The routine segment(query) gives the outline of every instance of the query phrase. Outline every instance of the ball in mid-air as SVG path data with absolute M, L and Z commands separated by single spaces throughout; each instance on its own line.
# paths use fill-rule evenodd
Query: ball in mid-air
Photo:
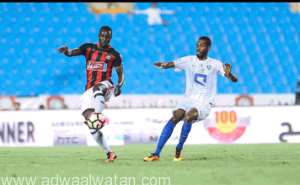
M 87 121 L 87 124 L 90 129 L 101 129 L 103 128 L 106 121 L 105 115 L 104 115 L 101 113 L 94 113 L 96 112 L 92 113 Z

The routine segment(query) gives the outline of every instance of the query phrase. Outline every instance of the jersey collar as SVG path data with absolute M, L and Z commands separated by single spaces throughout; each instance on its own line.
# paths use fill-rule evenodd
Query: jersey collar
M 108 45 L 110 46 L 104 50 L 107 50 L 109 49 L 112 48 L 112 45 Z M 99 43 L 97 43 L 97 47 L 100 48 Z
M 195 57 L 199 60 L 198 61 L 202 62 L 206 62 L 210 59 L 209 55 L 206 60 L 200 60 L 197 56 Z

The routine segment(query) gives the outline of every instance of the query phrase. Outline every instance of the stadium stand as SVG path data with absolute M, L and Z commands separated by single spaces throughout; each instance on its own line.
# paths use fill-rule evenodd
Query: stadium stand
M 229 83 L 228 79 L 218 81 L 218 93 L 235 93 L 239 94 L 260 93 L 295 93 L 300 70 L 299 53 L 300 48 L 299 37 L 300 29 L 299 22 L 300 18 L 299 14 L 291 13 L 288 3 L 157 3 L 158 7 L 176 11 L 176 15 L 162 15 L 170 24 L 166 27 L 159 25 L 149 28 L 145 15 L 139 15 L 117 14 L 115 18 L 110 14 L 100 14 L 98 18 L 89 11 L 86 3 L 0 3 L 0 27 L 2 31 L 1 44 L 1 58 L 0 67 L 1 95 L 12 95 L 23 96 L 43 94 L 80 94 L 84 92 L 85 80 L 85 64 L 83 56 L 69 58 L 56 52 L 59 47 L 67 44 L 71 49 L 75 48 L 86 42 L 97 42 L 98 29 L 105 24 L 113 28 L 113 38 L 111 43 L 123 56 L 125 76 L 125 83 L 121 90 L 125 94 L 181 94 L 185 92 L 185 77 L 184 72 L 176 73 L 172 70 L 159 70 L 152 65 L 157 61 L 168 61 L 188 55 L 194 55 L 198 38 L 203 35 L 209 36 L 212 40 L 212 46 L 209 56 L 233 64 L 233 71 L 239 79 L 239 83 Z M 149 7 L 151 3 L 136 3 L 135 8 L 142 9 Z M 114 70 L 112 79 L 115 83 L 117 78 Z

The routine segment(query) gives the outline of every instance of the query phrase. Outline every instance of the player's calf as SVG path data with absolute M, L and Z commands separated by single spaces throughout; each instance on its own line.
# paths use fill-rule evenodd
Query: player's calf
M 179 141 L 179 144 L 177 146 L 178 149 L 182 149 L 183 148 L 183 144 L 184 144 L 190 132 L 192 126 L 192 122 L 193 120 L 197 120 L 198 114 L 198 113 L 197 109 L 194 108 L 186 114 L 184 119 L 184 123 L 182 127 L 181 133 Z
M 84 123 L 88 126 L 90 132 L 93 138 L 101 148 L 105 151 L 106 151 L 108 158 L 106 161 L 107 162 L 113 162 L 117 157 L 117 156 L 110 148 L 107 144 L 103 133 L 98 129 L 93 129 L 89 128 L 87 121 L 92 113 L 94 112 L 94 109 L 87 109 L 81 114 L 83 115 L 85 119 Z
M 157 159 L 157 156 L 159 161 L 159 158 L 161 151 L 165 144 L 168 140 L 172 134 L 174 129 L 174 128 L 179 121 L 183 119 L 185 112 L 184 110 L 180 109 L 179 109 L 175 111 L 172 118 L 170 119 L 163 129 L 161 135 L 160 135 L 156 150 L 155 151 L 152 155 L 147 158 L 143 159 L 146 161 L 153 161 L 153 159 Z

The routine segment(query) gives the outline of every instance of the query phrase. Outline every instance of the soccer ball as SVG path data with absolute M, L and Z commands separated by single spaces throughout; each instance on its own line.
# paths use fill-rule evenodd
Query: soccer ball
M 103 128 L 104 125 L 106 121 L 106 117 L 101 113 L 94 113 L 96 112 L 92 113 L 87 121 L 87 124 L 90 129 L 99 129 Z

